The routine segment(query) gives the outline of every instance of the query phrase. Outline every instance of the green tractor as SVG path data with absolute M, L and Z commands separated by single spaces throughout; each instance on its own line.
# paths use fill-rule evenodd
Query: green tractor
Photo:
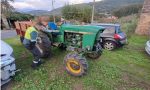
M 74 76 L 82 76 L 86 74 L 87 73 L 88 65 L 87 61 L 85 57 L 86 56 L 87 56 L 92 59 L 96 59 L 100 57 L 102 53 L 102 48 L 100 44 L 100 35 L 102 31 L 103 33 L 104 28 L 99 26 L 83 25 L 63 25 L 61 26 L 60 26 L 59 30 L 46 30 L 46 32 L 40 32 L 39 35 L 38 39 L 37 46 L 41 48 L 41 51 L 43 51 L 43 56 L 48 56 L 49 54 L 50 49 L 46 49 L 51 47 L 50 46 L 50 45 L 53 46 L 59 47 L 59 48 L 67 50 L 71 52 L 67 54 L 64 58 L 64 62 L 66 71 L 70 74 Z M 44 43 L 46 43 L 49 45 L 46 47 Z
M 87 63 L 85 56 L 88 56 L 89 58 L 96 59 L 100 57 L 102 53 L 102 48 L 100 44 L 100 36 L 101 32 L 105 29 L 102 27 L 97 26 L 81 25 L 62 25 L 59 30 L 48 30 L 47 33 L 48 33 L 50 37 L 50 41 L 51 41 L 53 46 L 56 46 L 62 48 L 67 48 L 65 49 L 71 52 L 65 56 L 64 61 L 65 67 L 68 73 L 74 76 L 81 76 L 87 73 L 88 64 Z

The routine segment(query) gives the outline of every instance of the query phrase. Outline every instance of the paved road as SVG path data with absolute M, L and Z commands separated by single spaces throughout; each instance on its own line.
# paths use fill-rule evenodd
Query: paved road
M 1 30 L 1 39 L 11 38 L 17 36 L 16 31 L 14 30 Z

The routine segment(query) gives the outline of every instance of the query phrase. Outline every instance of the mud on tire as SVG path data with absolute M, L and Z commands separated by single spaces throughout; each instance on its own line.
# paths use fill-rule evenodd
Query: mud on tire
M 76 53 L 69 53 L 69 55 L 68 53 L 64 59 L 65 68 L 68 73 L 74 76 L 82 76 L 86 74 L 87 72 L 88 66 L 87 62 L 85 58 Z

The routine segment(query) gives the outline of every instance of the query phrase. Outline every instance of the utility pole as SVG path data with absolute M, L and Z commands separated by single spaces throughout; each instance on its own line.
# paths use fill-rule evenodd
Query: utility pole
M 56 1 L 52 0 L 52 10 L 54 10 L 54 3 Z M 55 19 L 54 11 L 53 12 L 53 22 L 55 23 L 56 22 Z
M 93 4 L 92 11 L 91 23 L 93 23 L 94 19 L 94 15 L 95 5 L 95 0 L 93 0 Z

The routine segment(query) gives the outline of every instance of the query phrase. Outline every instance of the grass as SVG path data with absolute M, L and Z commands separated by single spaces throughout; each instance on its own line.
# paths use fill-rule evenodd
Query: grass
M 119 89 L 128 90 L 146 90 L 150 89 L 149 84 L 150 86 L 150 60 L 149 56 L 145 53 L 144 48 L 145 41 L 149 39 L 145 36 L 141 36 L 133 35 L 129 40 L 129 44 L 124 47 L 117 49 L 114 51 L 108 51 L 104 50 L 103 55 L 97 60 L 92 60 L 88 59 L 89 66 L 88 73 L 87 75 L 79 78 L 80 77 L 75 77 L 68 75 L 64 69 L 63 63 L 63 59 L 67 52 L 59 50 L 60 49 L 54 48 L 53 50 L 53 54 L 52 58 L 44 59 L 45 63 L 37 70 L 33 70 L 30 66 L 31 63 L 33 58 L 29 51 L 26 50 L 20 42 L 18 37 L 16 38 L 6 39 L 5 41 L 10 44 L 13 48 L 16 59 L 16 64 L 18 69 L 22 69 L 14 78 L 12 88 L 15 90 L 45 90 L 43 89 L 50 90 L 72 90 L 74 89 L 79 90 L 83 89 L 84 90 L 114 90 L 116 89 L 121 90 Z
M 104 50 L 103 54 L 99 59 L 95 60 L 88 59 L 88 62 L 89 66 L 87 75 L 86 75 L 82 77 L 75 77 L 68 75 L 64 69 L 63 63 L 63 59 L 64 57 L 67 53 L 66 51 L 62 51 L 56 48 L 53 48 L 52 51 L 53 52 L 52 57 L 47 59 L 42 60 L 46 62 L 42 65 L 41 65 L 39 69 L 35 70 L 33 70 L 30 66 L 33 58 L 29 51 L 26 50 L 20 42 L 18 37 L 4 40 L 8 43 L 13 47 L 15 56 L 16 58 L 16 64 L 18 69 L 23 69 L 13 78 L 11 88 L 14 90 L 150 90 L 150 57 L 146 54 L 144 49 L 145 43 L 148 39 L 149 38 L 145 36 L 131 35 L 131 33 L 129 39 L 128 37 L 129 44 L 121 48 L 119 48 L 114 51 L 108 51 Z M 124 30 L 127 29 L 128 25 L 124 25 L 127 23 L 123 24 Z M 127 22 L 132 24 L 134 22 L 130 21 L 132 22 Z M 135 27 L 131 25 L 132 29 Z M 129 36 L 128 32 L 127 33 Z

